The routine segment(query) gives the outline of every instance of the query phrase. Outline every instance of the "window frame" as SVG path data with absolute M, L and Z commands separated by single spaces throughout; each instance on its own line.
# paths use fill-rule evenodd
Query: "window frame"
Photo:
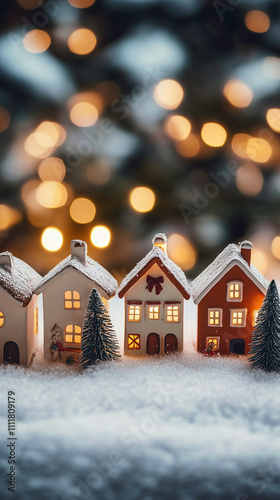
M 181 317 L 180 304 L 166 304 L 166 306 L 165 319 L 168 324 L 172 323 L 177 324 L 181 323 Z M 178 321 L 174 321 L 173 307 L 178 309 Z M 172 308 L 171 313 L 171 321 L 168 320 L 168 316 L 167 311 L 168 313 L 168 308 Z
M 223 310 L 222 308 L 218 308 L 210 307 L 212 308 L 208 308 L 207 318 L 208 326 L 210 327 L 219 328 L 223 326 Z M 212 311 L 216 312 L 217 311 L 220 313 L 219 318 L 220 321 L 218 325 L 216 324 L 210 324 L 210 312 Z M 214 318 L 215 320 L 215 315 Z
M 154 304 L 147 304 L 147 319 L 153 321 L 159 321 L 160 319 L 161 310 L 160 307 L 161 304 L 156 303 Z M 157 314 L 157 312 L 155 311 L 151 311 L 150 310 L 150 308 L 158 308 L 158 312 L 158 316 L 157 318 L 153 317 L 151 319 L 150 315 L 150 311 L 152 314 Z
M 127 345 L 126 343 L 127 348 L 129 351 L 136 350 L 140 350 L 141 348 L 141 338 L 140 334 L 132 333 L 134 334 L 127 334 Z M 129 347 L 129 341 L 131 340 L 132 345 L 133 344 L 138 345 L 138 347 Z M 139 342 L 135 341 L 137 339 L 130 339 L 130 336 L 131 337 L 137 337 L 139 340 Z
M 242 282 L 238 280 L 233 280 L 227 283 L 227 292 L 226 299 L 227 297 L 227 302 L 242 302 L 243 298 L 243 282 Z M 230 286 L 232 285 L 239 285 L 240 289 L 240 298 L 231 298 L 229 297 L 230 291 Z
M 127 304 L 127 321 L 133 323 L 137 323 L 141 322 L 141 304 Z M 137 316 L 135 309 L 137 306 L 139 309 L 139 315 L 139 319 L 129 319 L 129 317 L 130 315 Z M 130 312 L 130 308 L 134 308 L 134 313 L 132 314 Z
M 210 340 L 217 339 L 217 347 L 212 350 L 219 350 L 220 346 L 220 336 L 207 336 L 206 339 L 206 349 Z
M 257 320 L 258 315 L 260 311 L 260 308 L 258 309 L 254 311 L 253 310 L 252 321 L 252 326 L 255 327 Z
M 230 327 L 235 328 L 243 328 L 246 326 L 247 318 L 247 308 L 242 308 L 238 309 L 230 309 Z M 232 319 L 233 321 L 233 313 L 235 312 L 242 312 L 244 315 L 244 320 L 242 325 L 238 324 L 233 324 Z
M 66 344 L 70 344 L 81 345 L 82 339 L 82 328 L 81 326 L 74 323 L 69 323 L 65 326 L 64 331 L 64 340 Z M 67 332 L 67 327 L 68 327 L 71 326 L 73 327 L 73 331 L 71 332 Z M 67 334 L 69 337 L 71 334 L 72 339 L 71 341 L 66 339 Z M 80 337 L 80 341 L 77 342 L 75 339 L 76 335 Z M 79 328 L 81 332 L 77 332 L 76 333 L 75 328 Z
M 81 294 L 76 290 L 66 290 L 64 293 L 64 309 L 67 310 L 81 310 Z M 74 293 L 78 294 L 79 298 L 77 299 L 74 298 Z M 79 302 L 79 307 L 74 307 L 74 303 L 76 303 Z M 66 295 L 66 294 L 70 293 L 71 294 L 71 298 L 67 298 Z M 71 303 L 71 307 L 66 307 L 66 303 Z

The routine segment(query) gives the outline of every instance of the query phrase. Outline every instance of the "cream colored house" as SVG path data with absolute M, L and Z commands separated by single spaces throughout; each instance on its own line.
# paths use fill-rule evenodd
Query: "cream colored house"
M 81 351 L 81 342 L 84 317 L 89 295 L 92 289 L 96 288 L 105 302 L 115 294 L 118 286 L 117 282 L 109 272 L 87 255 L 87 244 L 80 240 L 71 240 L 71 254 L 48 273 L 41 281 L 35 290 L 37 296 L 42 297 L 44 334 L 39 348 L 44 356 L 48 359 L 54 359 L 61 358 L 66 361 L 74 358 L 79 359 Z
M 183 271 L 167 256 L 166 249 L 167 240 L 165 235 L 161 233 L 155 236 L 153 240 L 153 248 L 135 267 L 124 279 L 120 286 L 118 294 L 120 298 L 125 297 L 125 337 L 124 354 L 136 356 L 147 354 L 161 354 L 183 350 L 184 308 L 184 300 L 190 299 L 190 287 Z
M 0 254 L 0 363 L 12 363 L 29 366 L 37 342 L 37 338 L 43 335 L 41 317 L 40 315 L 42 310 L 39 297 L 33 295 L 34 288 L 38 285 L 42 278 L 37 272 L 28 265 L 8 252 L 4 252 Z

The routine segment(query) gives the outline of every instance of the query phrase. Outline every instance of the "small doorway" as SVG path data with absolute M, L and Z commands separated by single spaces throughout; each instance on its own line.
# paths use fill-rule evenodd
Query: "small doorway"
M 239 354 L 243 354 L 244 356 L 245 350 L 245 341 L 242 339 L 239 338 L 235 338 L 230 341 L 229 351 L 230 353 Z
M 176 335 L 172 334 L 167 334 L 165 338 L 165 353 L 169 353 L 176 352 L 177 350 L 177 339 Z
M 147 354 L 152 355 L 158 354 L 160 351 L 160 338 L 158 334 L 154 333 L 150 333 L 148 336 L 147 341 Z
M 9 341 L 5 343 L 4 348 L 3 359 L 4 363 L 13 364 L 19 364 L 19 350 L 18 345 L 14 342 Z

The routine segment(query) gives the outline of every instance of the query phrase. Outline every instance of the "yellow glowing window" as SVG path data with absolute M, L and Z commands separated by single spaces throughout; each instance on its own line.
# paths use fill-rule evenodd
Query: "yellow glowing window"
M 71 324 L 68 324 L 65 329 L 65 341 L 68 343 L 81 343 L 82 335 L 82 330 L 80 326 Z
M 208 312 L 208 326 L 222 326 L 222 310 L 220 309 L 209 309 Z
M 256 324 L 259 312 L 259 310 L 257 310 L 253 312 L 253 323 L 252 323 L 254 327 Z
M 0 328 L 3 326 L 5 318 L 4 319 L 4 315 L 2 311 L 0 311 Z
M 129 334 L 127 340 L 127 348 L 130 349 L 140 349 L 140 335 L 134 334 Z
M 168 305 L 166 308 L 166 318 L 167 322 L 179 322 L 179 306 L 177 305 L 172 306 Z
M 209 343 L 212 343 L 212 349 L 215 350 L 219 349 L 220 337 L 206 337 L 206 348 L 208 347 Z
M 80 295 L 77 291 L 66 291 L 64 294 L 65 305 L 65 309 L 79 309 L 81 308 Z
M 158 320 L 159 318 L 159 311 L 160 307 L 158 306 L 148 306 L 148 318 L 154 320 Z
M 38 332 L 38 309 L 37 307 L 34 311 L 34 334 L 37 334 Z
M 134 322 L 138 322 L 140 321 L 141 313 L 140 305 L 129 305 L 128 308 L 128 321 Z
M 242 283 L 237 282 L 233 282 L 228 284 L 227 295 L 227 300 L 230 301 L 241 301 L 242 299 Z
M 246 318 L 246 310 L 231 310 L 231 326 L 241 326 L 241 327 L 245 326 Z

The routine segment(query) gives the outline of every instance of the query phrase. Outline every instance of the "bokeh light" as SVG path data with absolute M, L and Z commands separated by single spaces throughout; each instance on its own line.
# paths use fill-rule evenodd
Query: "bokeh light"
M 104 248 L 108 246 L 110 242 L 111 238 L 111 233 L 108 227 L 102 225 L 98 225 L 93 228 L 90 235 L 91 241 L 94 246 L 98 248 Z
M 149 188 L 141 186 L 133 189 L 130 194 L 130 203 L 133 209 L 137 211 L 142 213 L 150 211 L 153 209 L 155 202 L 155 195 L 153 191 Z
M 80 127 L 89 127 L 93 125 L 97 121 L 98 117 L 98 111 L 94 105 L 87 102 L 80 102 L 75 104 L 72 108 L 70 112 L 70 118 L 72 122 L 76 125 Z
M 42 181 L 55 181 L 62 182 L 66 174 L 66 168 L 64 162 L 59 158 L 54 157 L 50 157 L 45 159 L 39 164 L 38 171 L 39 176 Z
M 37 138 L 35 133 L 31 133 L 27 138 L 24 144 L 24 148 L 27 153 L 31 156 L 35 157 L 36 158 L 44 158 L 48 157 L 51 153 L 53 148 L 44 146 L 38 143 Z
M 41 242 L 43 247 L 47 250 L 52 252 L 57 251 L 60 249 L 63 243 L 63 237 L 62 233 L 58 228 L 52 227 L 47 227 L 43 232 L 41 238 Z
M 184 157 L 189 158 L 195 157 L 198 153 L 200 149 L 200 142 L 198 138 L 195 134 L 190 133 L 188 137 L 184 140 L 176 141 L 175 143 L 175 147 L 177 151 L 180 155 Z
M 280 260 L 280 236 L 275 236 L 273 240 L 271 246 L 271 250 L 274 257 Z
M 66 131 L 62 126 L 55 122 L 42 121 L 38 126 L 35 131 L 28 136 L 25 142 L 24 147 L 26 152 L 30 155 L 37 158 L 47 158 L 52 152 L 54 147 L 60 146 L 65 141 L 66 137 Z
M 223 92 L 228 101 L 234 106 L 239 108 L 243 108 L 249 106 L 253 98 L 253 94 L 251 89 L 246 84 L 239 80 L 233 79 L 228 81 L 223 90 Z
M 68 0 L 70 5 L 77 8 L 82 9 L 87 8 L 91 6 L 95 3 L 95 0 Z
M 251 140 L 251 136 L 247 134 L 243 133 L 239 133 L 234 135 L 232 139 L 231 144 L 232 149 L 235 154 L 242 158 L 249 158 L 247 151 L 247 145 L 250 138 Z
M 97 40 L 95 34 L 89 29 L 82 28 L 78 29 L 71 34 L 68 40 L 68 44 L 70 51 L 76 54 L 81 55 L 86 55 L 92 52 L 96 46 Z
M 280 109 L 278 108 L 269 108 L 266 114 L 266 119 L 268 124 L 273 131 L 280 132 Z
M 18 5 L 24 9 L 29 10 L 37 9 L 39 5 L 39 1 L 37 0 L 17 0 Z
M 3 132 L 9 127 L 10 123 L 10 115 L 9 113 L 4 107 L 0 106 L 0 132 Z
M 225 142 L 227 137 L 227 133 L 223 126 L 217 123 L 210 122 L 204 124 L 201 131 L 201 136 L 203 140 L 208 146 L 215 147 L 219 147 L 223 146 Z
M 100 160 L 89 164 L 85 172 L 86 178 L 89 182 L 95 185 L 104 185 L 110 180 L 111 174 L 110 166 L 104 161 Z
M 247 163 L 249 164 L 245 164 L 238 168 L 236 175 L 236 184 L 238 188 L 241 193 L 247 196 L 254 196 L 260 193 L 263 186 L 263 177 L 262 173 L 258 167 L 252 163 Z
M 179 234 L 172 234 L 168 239 L 168 254 L 171 259 L 179 266 L 185 271 L 191 269 L 195 264 L 197 256 L 196 254 L 196 250 L 188 239 Z
M 64 185 L 59 182 L 55 181 L 44 181 L 38 186 L 36 194 L 36 198 L 39 204 L 46 208 L 58 208 L 64 206 L 67 201 L 68 195 L 67 189 Z
M 184 96 L 184 92 L 182 86 L 178 82 L 174 80 L 166 79 L 159 82 L 155 88 L 154 93 L 154 97 L 157 103 L 163 108 L 172 110 L 177 108 L 182 102 Z
M 40 30 L 35 29 L 30 31 L 24 36 L 23 41 L 23 45 L 25 49 L 29 52 L 34 53 L 41 53 L 47 50 L 49 47 L 51 43 L 51 39 L 47 32 Z
M 269 143 L 264 139 L 257 137 L 253 137 L 248 140 L 246 151 L 249 158 L 254 161 L 258 163 L 266 163 L 271 157 L 272 153 L 272 149 Z
M 0 231 L 4 231 L 21 221 L 22 217 L 22 215 L 20 211 L 13 208 L 9 206 L 2 204 L 0 204 Z
M 176 115 L 172 115 L 166 118 L 164 125 L 164 129 L 167 135 L 171 138 L 179 141 L 184 140 L 189 136 L 191 129 L 191 125 L 188 119 L 182 116 Z
M 263 274 L 267 274 L 266 273 L 268 269 L 268 259 L 265 251 L 262 250 L 255 247 L 253 247 L 252 252 L 252 261 L 253 265 Z
M 72 203 L 70 207 L 70 214 L 73 220 L 78 223 L 81 224 L 86 224 L 90 222 L 94 219 L 96 213 L 96 209 L 95 206 L 92 201 L 86 198 L 76 198 Z
M 269 16 L 265 13 L 261 11 L 257 10 L 252 10 L 247 13 L 245 17 L 245 22 L 246 26 L 249 30 L 254 32 L 257 33 L 263 33 L 267 31 L 269 29 L 270 25 L 270 21 Z

